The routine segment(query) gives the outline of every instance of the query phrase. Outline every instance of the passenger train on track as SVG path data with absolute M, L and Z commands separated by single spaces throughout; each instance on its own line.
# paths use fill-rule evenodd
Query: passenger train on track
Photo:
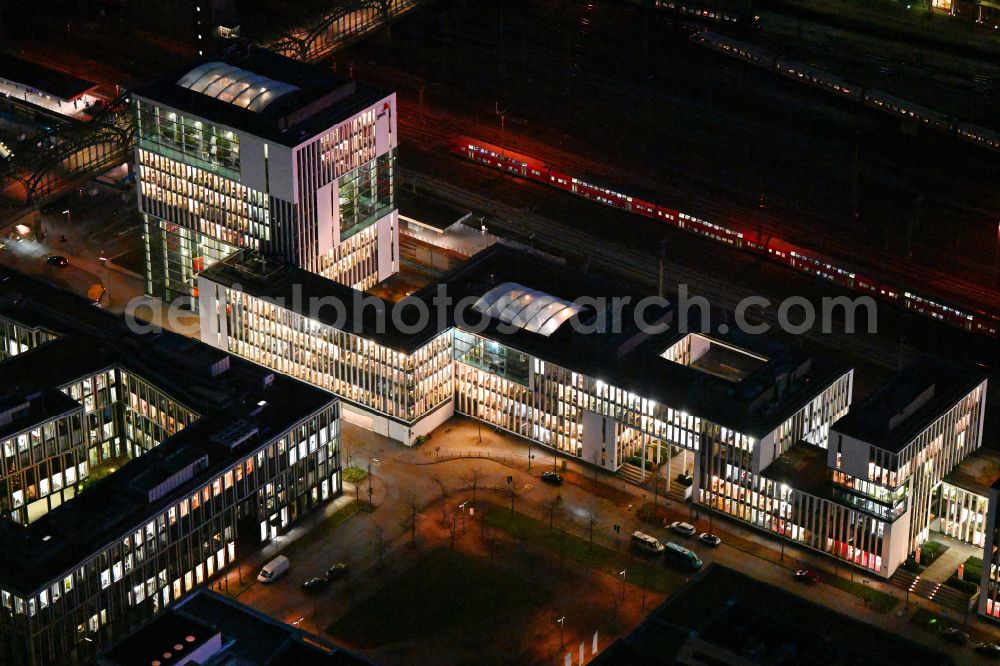
M 957 120 L 950 116 L 873 88 L 868 88 L 845 81 L 840 77 L 825 70 L 800 63 L 761 47 L 711 32 L 698 32 L 689 37 L 694 43 L 742 60 L 751 64 L 830 92 L 900 118 L 911 119 L 939 132 L 957 135 L 961 139 L 1000 152 L 1000 132 Z
M 860 273 L 824 255 L 772 236 L 763 235 L 755 230 L 715 223 L 577 178 L 553 164 L 468 137 L 459 136 L 452 139 L 451 152 L 470 160 L 514 175 L 546 184 L 607 205 L 658 220 L 674 227 L 766 257 L 802 272 L 829 280 L 843 287 L 902 305 L 911 310 L 967 330 L 995 338 L 1000 337 L 1000 318 L 984 312 L 957 308 L 916 294 Z

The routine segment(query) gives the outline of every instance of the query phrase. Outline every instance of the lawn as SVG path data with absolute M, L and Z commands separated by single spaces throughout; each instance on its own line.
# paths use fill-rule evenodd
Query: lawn
M 548 524 L 535 520 L 520 513 L 497 507 L 492 507 L 485 512 L 487 524 L 510 535 L 590 567 L 612 574 L 626 568 L 628 581 L 656 592 L 669 593 L 679 588 L 684 582 L 683 577 L 667 568 L 659 557 L 647 561 L 641 561 L 630 555 L 595 544 L 590 549 L 588 540 L 568 533 L 559 529 L 550 530 Z
M 367 477 L 367 471 L 359 467 L 349 466 L 343 470 L 343 480 L 355 484 L 359 483 Z
M 311 545 L 322 538 L 345 522 L 359 511 L 368 507 L 368 503 L 352 501 L 339 509 L 330 516 L 308 531 L 305 535 L 300 537 L 281 550 L 281 554 L 292 557 L 306 549 Z M 306 518 L 307 522 L 312 518 Z
M 450 630 L 457 625 L 467 625 L 543 604 L 549 596 L 549 590 L 532 585 L 515 575 L 489 565 L 485 559 L 442 548 L 432 551 L 416 563 L 414 567 L 395 578 L 382 583 L 373 595 L 355 606 L 344 616 L 325 630 L 334 637 L 358 648 L 368 648 Z
M 879 613 L 886 614 L 893 610 L 899 604 L 899 598 L 866 585 L 837 577 L 823 579 L 826 583 L 860 598 L 865 602 L 866 606 Z

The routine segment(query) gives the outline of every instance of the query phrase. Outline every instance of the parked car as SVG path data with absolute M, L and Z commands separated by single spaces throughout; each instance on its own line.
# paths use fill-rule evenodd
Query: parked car
M 67 258 L 63 256 L 57 255 L 51 255 L 47 257 L 47 262 L 52 265 L 60 267 L 66 267 L 69 263 Z
M 699 534 L 699 541 L 707 545 L 712 547 L 716 547 L 720 545 L 722 541 L 721 538 L 716 535 L 706 532 Z
M 330 581 L 325 577 L 315 577 L 305 581 L 302 585 L 302 590 L 305 592 L 313 592 L 311 593 L 319 592 L 326 588 Z
M 981 642 L 976 645 L 975 651 L 978 653 L 991 658 L 1000 658 L 1000 645 L 993 642 Z
M 795 571 L 794 576 L 795 580 L 810 585 L 818 583 L 820 581 L 820 577 L 818 573 L 814 571 L 806 569 L 802 569 Z
M 680 534 L 690 537 L 696 534 L 696 528 L 692 525 L 688 523 L 679 521 L 675 521 L 670 524 L 670 529 Z
M 563 481 L 561 475 L 554 471 L 545 471 L 540 477 L 543 482 L 553 485 L 561 485 Z
M 957 645 L 965 645 L 969 639 L 969 635 L 958 627 L 949 627 L 941 631 L 942 638 Z
M 691 570 L 697 570 L 703 565 L 702 561 L 693 551 L 673 542 L 667 542 L 664 547 L 664 558 L 667 563 L 678 565 Z
M 258 581 L 265 584 L 272 583 L 286 573 L 289 569 L 290 563 L 287 557 L 283 556 L 277 556 L 262 568 L 258 576 Z
M 634 531 L 631 538 L 631 543 L 636 549 L 649 554 L 658 554 L 664 551 L 664 546 L 654 537 L 640 531 Z
M 325 576 L 327 580 L 332 581 L 340 578 L 344 576 L 348 573 L 348 565 L 343 562 L 333 564 L 326 572 Z

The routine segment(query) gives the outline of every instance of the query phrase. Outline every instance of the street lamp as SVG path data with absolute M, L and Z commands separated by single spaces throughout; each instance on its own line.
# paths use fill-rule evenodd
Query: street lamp
M 618 573 L 622 578 L 622 599 L 624 602 L 625 596 L 626 571 L 626 569 L 624 569 Z
M 67 225 L 71 227 L 71 211 L 68 209 L 65 210 L 61 213 L 67 216 Z
M 560 627 L 560 648 L 564 647 L 564 626 L 565 616 L 561 616 L 557 621 Z

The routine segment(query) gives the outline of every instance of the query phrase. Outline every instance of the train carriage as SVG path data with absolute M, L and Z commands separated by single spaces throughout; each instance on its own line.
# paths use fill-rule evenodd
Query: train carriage
M 778 57 L 774 62 L 775 71 L 784 76 L 802 81 L 816 87 L 822 88 L 858 102 L 862 101 L 863 90 L 861 86 L 849 83 L 837 76 L 825 70 L 800 63 L 784 57 Z
M 648 199 L 596 184 L 595 179 L 583 179 L 575 177 L 535 158 L 466 137 L 458 137 L 452 142 L 451 151 L 478 163 L 548 184 L 609 206 L 659 220 L 668 225 L 765 256 L 799 271 L 823 278 L 847 288 L 903 304 L 906 308 L 962 328 L 996 338 L 1000 329 L 1000 317 L 979 311 L 964 311 L 875 280 L 821 254 L 774 237 L 765 237 L 738 224 L 719 224 L 652 203 Z
M 864 96 L 864 103 L 868 105 L 904 118 L 917 120 L 937 130 L 945 132 L 951 132 L 955 125 L 954 120 L 949 116 L 932 110 L 907 100 L 896 97 L 875 89 L 868 89 Z
M 522 176 L 543 182 L 548 182 L 549 165 L 533 157 L 478 140 L 460 136 L 453 140 L 451 150 L 455 153 L 477 162 Z

